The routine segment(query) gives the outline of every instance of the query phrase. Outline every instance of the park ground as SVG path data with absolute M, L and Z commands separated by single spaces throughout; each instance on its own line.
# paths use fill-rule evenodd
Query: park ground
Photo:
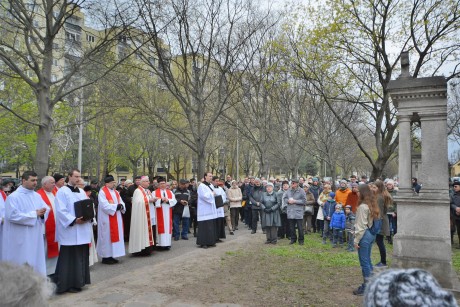
M 362 306 L 362 297 L 353 296 L 352 292 L 362 281 L 357 252 L 348 252 L 343 248 L 333 248 L 329 245 L 323 245 L 318 234 L 307 235 L 303 246 L 289 244 L 287 239 L 279 240 L 277 245 L 264 245 L 265 237 L 262 233 L 251 235 L 249 231 L 241 229 L 237 231 L 237 235 L 228 237 L 227 241 L 207 250 L 195 247 L 194 240 L 174 242 L 173 249 L 167 252 L 157 252 L 154 256 L 141 259 L 129 256 L 123 257 L 121 262 L 135 264 L 141 263 L 141 267 L 105 266 L 99 263 L 94 267 L 96 280 L 80 293 L 52 297 L 49 306 L 128 306 L 132 307 L 155 306 L 177 307 L 182 306 L 344 306 Z M 456 271 L 460 274 L 460 249 L 453 249 L 453 261 Z M 379 261 L 378 248 L 374 245 L 372 258 L 374 264 Z M 387 244 L 389 263 L 391 264 L 392 246 Z M 97 274 L 103 270 L 112 272 L 109 276 Z M 176 246 L 176 253 L 171 253 Z

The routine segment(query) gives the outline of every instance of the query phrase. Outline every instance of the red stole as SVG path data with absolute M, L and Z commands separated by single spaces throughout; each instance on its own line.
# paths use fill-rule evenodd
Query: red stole
M 114 243 L 119 241 L 119 233 L 118 226 L 117 211 L 113 216 L 109 215 L 110 232 L 111 242 Z M 109 204 L 114 204 L 114 202 L 109 190 L 105 185 L 102 189 L 106 196 L 107 201 L 108 200 Z M 119 191 L 114 190 L 115 193 L 117 198 L 118 204 L 120 204 L 120 196 L 118 192 Z
M 7 197 L 7 196 L 5 192 L 4 191 L 0 189 L 0 192 L 2 197 L 5 202 Z
M 55 197 L 56 195 L 56 194 L 58 190 L 58 189 L 56 186 L 54 187 L 52 192 Z
M 160 233 L 162 234 L 166 233 L 164 220 L 163 209 L 163 208 L 159 207 L 161 208 L 156 208 L 157 218 L 157 228 L 159 235 Z M 169 224 L 169 228 L 168 233 L 171 234 L 172 232 L 172 207 L 170 207 Z M 155 192 L 155 197 L 161 199 L 163 196 L 160 189 L 156 189 Z M 168 199 L 172 199 L 172 193 L 169 189 L 165 189 L 166 193 Z
M 150 216 L 150 212 L 149 201 L 146 193 L 144 189 L 140 185 L 139 188 L 143 194 L 146 212 L 147 218 L 148 229 L 149 237 L 149 241 L 151 247 L 154 244 L 153 237 L 151 221 Z
M 45 190 L 42 188 L 36 192 L 41 196 L 44 201 L 49 207 L 50 209 L 48 217 L 45 223 L 47 246 L 48 258 L 53 258 L 58 256 L 59 252 L 58 244 L 55 239 L 56 226 L 54 213 L 52 205 L 47 195 Z

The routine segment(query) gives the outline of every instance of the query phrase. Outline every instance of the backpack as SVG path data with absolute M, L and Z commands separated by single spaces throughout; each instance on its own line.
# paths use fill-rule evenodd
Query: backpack
M 374 218 L 372 227 L 368 228 L 371 234 L 375 236 L 375 235 L 380 234 L 383 222 L 383 219 L 375 219 Z

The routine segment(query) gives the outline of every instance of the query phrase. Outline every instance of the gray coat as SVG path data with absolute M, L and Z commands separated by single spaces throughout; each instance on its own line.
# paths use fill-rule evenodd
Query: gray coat
M 267 208 L 272 209 L 272 212 L 268 213 L 265 212 L 262 216 L 262 222 L 261 220 L 262 227 L 268 227 L 273 226 L 280 227 L 281 225 L 281 221 L 278 201 L 277 198 L 277 193 L 273 192 L 269 195 L 268 192 L 264 192 L 262 196 L 261 206 L 263 210 Z
M 383 197 L 380 194 L 377 199 L 378 204 L 379 206 L 380 214 L 380 218 L 382 218 L 382 225 L 381 229 L 380 234 L 384 236 L 389 236 L 390 234 L 390 230 L 389 221 L 387 213 L 387 210 L 385 210 L 384 201 Z
M 290 189 L 289 189 L 284 193 L 283 200 L 287 205 L 287 218 L 290 219 L 303 219 L 305 209 L 306 199 L 306 194 L 304 190 L 298 187 L 296 190 Z M 292 204 L 287 203 L 290 198 L 293 198 L 296 202 Z

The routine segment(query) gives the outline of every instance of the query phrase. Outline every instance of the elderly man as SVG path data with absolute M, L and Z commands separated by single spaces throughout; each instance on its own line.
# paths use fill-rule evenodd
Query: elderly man
M 83 286 L 90 283 L 89 258 L 89 245 L 92 235 L 92 227 L 91 220 L 85 220 L 83 216 L 76 216 L 75 209 L 75 202 L 81 201 L 87 199 L 85 192 L 76 186 L 81 178 L 81 172 L 77 169 L 73 169 L 69 172 L 68 179 L 68 185 L 58 190 L 55 200 L 57 232 L 57 236 L 60 247 L 55 276 L 57 288 L 55 292 L 60 293 L 69 292 L 73 293 L 80 292 Z
M 53 193 L 55 186 L 55 179 L 51 176 L 45 176 L 41 181 L 42 187 L 37 192 L 48 206 L 50 211 L 46 220 L 45 227 L 45 237 L 46 269 L 47 275 L 54 275 L 56 268 L 57 261 L 59 253 L 59 247 L 56 238 L 56 230 L 55 207 L 55 196 Z
M 98 209 L 98 230 L 97 253 L 102 259 L 102 264 L 114 264 L 120 262 L 113 257 L 121 257 L 125 255 L 122 213 L 124 214 L 126 210 L 122 198 L 116 189 L 115 191 L 116 182 L 113 176 L 108 175 L 104 180 L 105 186 L 99 191 L 98 198 L 99 202 Z
M 39 194 L 34 191 L 38 181 L 36 172 L 30 171 L 25 171 L 22 176 L 22 185 L 7 198 L 5 205 L 5 216 L 3 234 L 2 260 L 18 264 L 27 264 L 33 267 L 34 270 L 44 275 L 46 274 L 46 267 L 44 243 L 43 239 L 45 218 L 49 212 L 49 208 L 42 199 Z
M 151 250 L 154 243 L 154 236 L 155 212 L 154 204 L 156 200 L 148 188 L 150 183 L 148 176 L 142 176 L 139 180 L 139 186 L 134 190 L 132 202 L 131 227 L 129 241 L 129 252 L 136 256 L 147 256 L 151 254 Z
M 290 233 L 291 239 L 290 244 L 296 243 L 297 237 L 295 229 L 296 225 L 298 230 L 298 242 L 300 246 L 304 244 L 303 218 L 306 202 L 306 194 L 304 190 L 299 187 L 299 179 L 291 179 L 291 188 L 284 193 L 283 200 L 287 205 L 287 217 L 290 229 Z

